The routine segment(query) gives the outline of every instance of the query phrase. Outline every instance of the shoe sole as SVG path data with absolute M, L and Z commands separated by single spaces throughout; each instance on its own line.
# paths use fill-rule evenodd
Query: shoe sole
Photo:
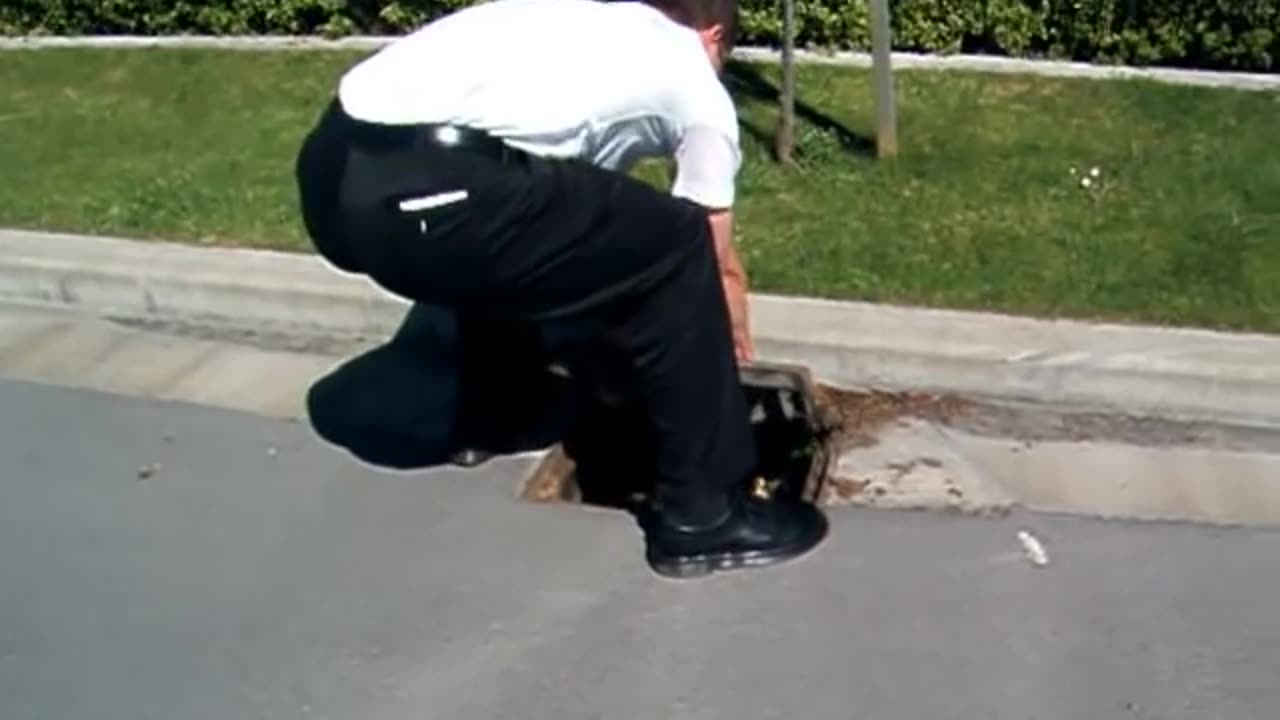
M 809 553 L 824 541 L 829 533 L 829 522 L 824 512 L 815 508 L 818 521 L 811 534 L 790 546 L 780 548 L 739 553 L 713 553 L 684 557 L 659 557 L 650 552 L 647 559 L 652 569 L 661 576 L 673 579 L 696 579 L 705 577 L 714 573 L 745 569 L 760 569 L 793 560 Z

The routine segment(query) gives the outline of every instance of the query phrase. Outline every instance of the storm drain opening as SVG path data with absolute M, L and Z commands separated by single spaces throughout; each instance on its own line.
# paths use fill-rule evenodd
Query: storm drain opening
M 762 496 L 797 499 L 815 502 L 821 497 L 838 453 L 834 441 L 839 435 L 834 413 L 825 412 L 818 402 L 816 390 L 808 371 L 802 367 L 756 363 L 742 368 L 741 380 L 748 399 L 760 463 L 751 491 Z M 605 409 L 562 444 L 554 446 L 521 487 L 521 497 L 529 501 L 574 503 L 634 512 L 646 503 L 653 490 L 652 445 L 643 428 L 642 418 L 624 408 Z
M 841 455 L 850 449 L 875 445 L 880 431 L 911 418 L 946 423 L 971 411 L 971 403 L 955 397 L 919 393 L 843 389 L 815 383 L 807 367 L 757 362 L 741 368 L 741 381 L 748 398 L 760 462 L 752 491 L 758 495 L 802 500 L 824 506 L 846 505 L 856 497 L 874 493 L 878 488 L 857 478 L 840 476 L 836 471 Z M 635 512 L 643 506 L 653 489 L 652 447 L 645 436 L 642 418 L 617 408 L 606 410 L 578 430 L 575 436 L 552 448 L 522 484 L 519 494 L 524 500 L 541 503 L 568 503 Z

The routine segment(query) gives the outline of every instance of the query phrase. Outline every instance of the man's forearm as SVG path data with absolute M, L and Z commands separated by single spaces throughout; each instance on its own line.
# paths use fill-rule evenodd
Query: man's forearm
M 747 300 L 748 288 L 748 279 L 733 242 L 733 216 L 731 211 L 726 210 L 712 213 L 708 215 L 722 282 L 728 303 L 735 345 L 740 360 L 749 360 L 755 355 L 750 336 Z
M 736 251 L 735 245 L 733 241 L 733 217 L 731 211 L 722 211 L 710 214 L 709 220 L 722 279 L 745 292 L 747 287 L 747 278 Z

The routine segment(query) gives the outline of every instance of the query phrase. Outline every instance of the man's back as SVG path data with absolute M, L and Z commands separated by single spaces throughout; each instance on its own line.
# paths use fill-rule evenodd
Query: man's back
M 496 0 L 450 15 L 419 30 L 356 66 L 343 79 L 339 94 L 346 110 L 355 117 L 383 123 L 453 123 L 486 130 L 536 154 L 581 158 L 605 167 L 624 168 L 640 156 L 671 153 L 691 125 L 713 130 L 735 145 L 738 139 L 735 109 L 694 33 L 649 6 L 635 2 L 600 2 L 596 0 Z

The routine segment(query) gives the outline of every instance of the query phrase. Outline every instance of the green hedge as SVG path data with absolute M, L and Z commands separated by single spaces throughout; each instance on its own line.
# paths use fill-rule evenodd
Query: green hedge
M 1280 0 L 892 0 L 896 48 L 928 52 L 983 52 L 1019 56 L 1055 57 L 1098 62 L 1272 71 L 1280 51 Z M 231 34 L 306 34 L 397 33 L 448 10 L 477 0 L 0 0 L 0 32 L 7 34 L 167 34 L 190 33 Z M 866 49 L 869 43 L 867 0 L 796 0 L 800 45 L 847 49 Z M 781 25 L 780 0 L 743 0 L 743 44 L 776 45 Z

